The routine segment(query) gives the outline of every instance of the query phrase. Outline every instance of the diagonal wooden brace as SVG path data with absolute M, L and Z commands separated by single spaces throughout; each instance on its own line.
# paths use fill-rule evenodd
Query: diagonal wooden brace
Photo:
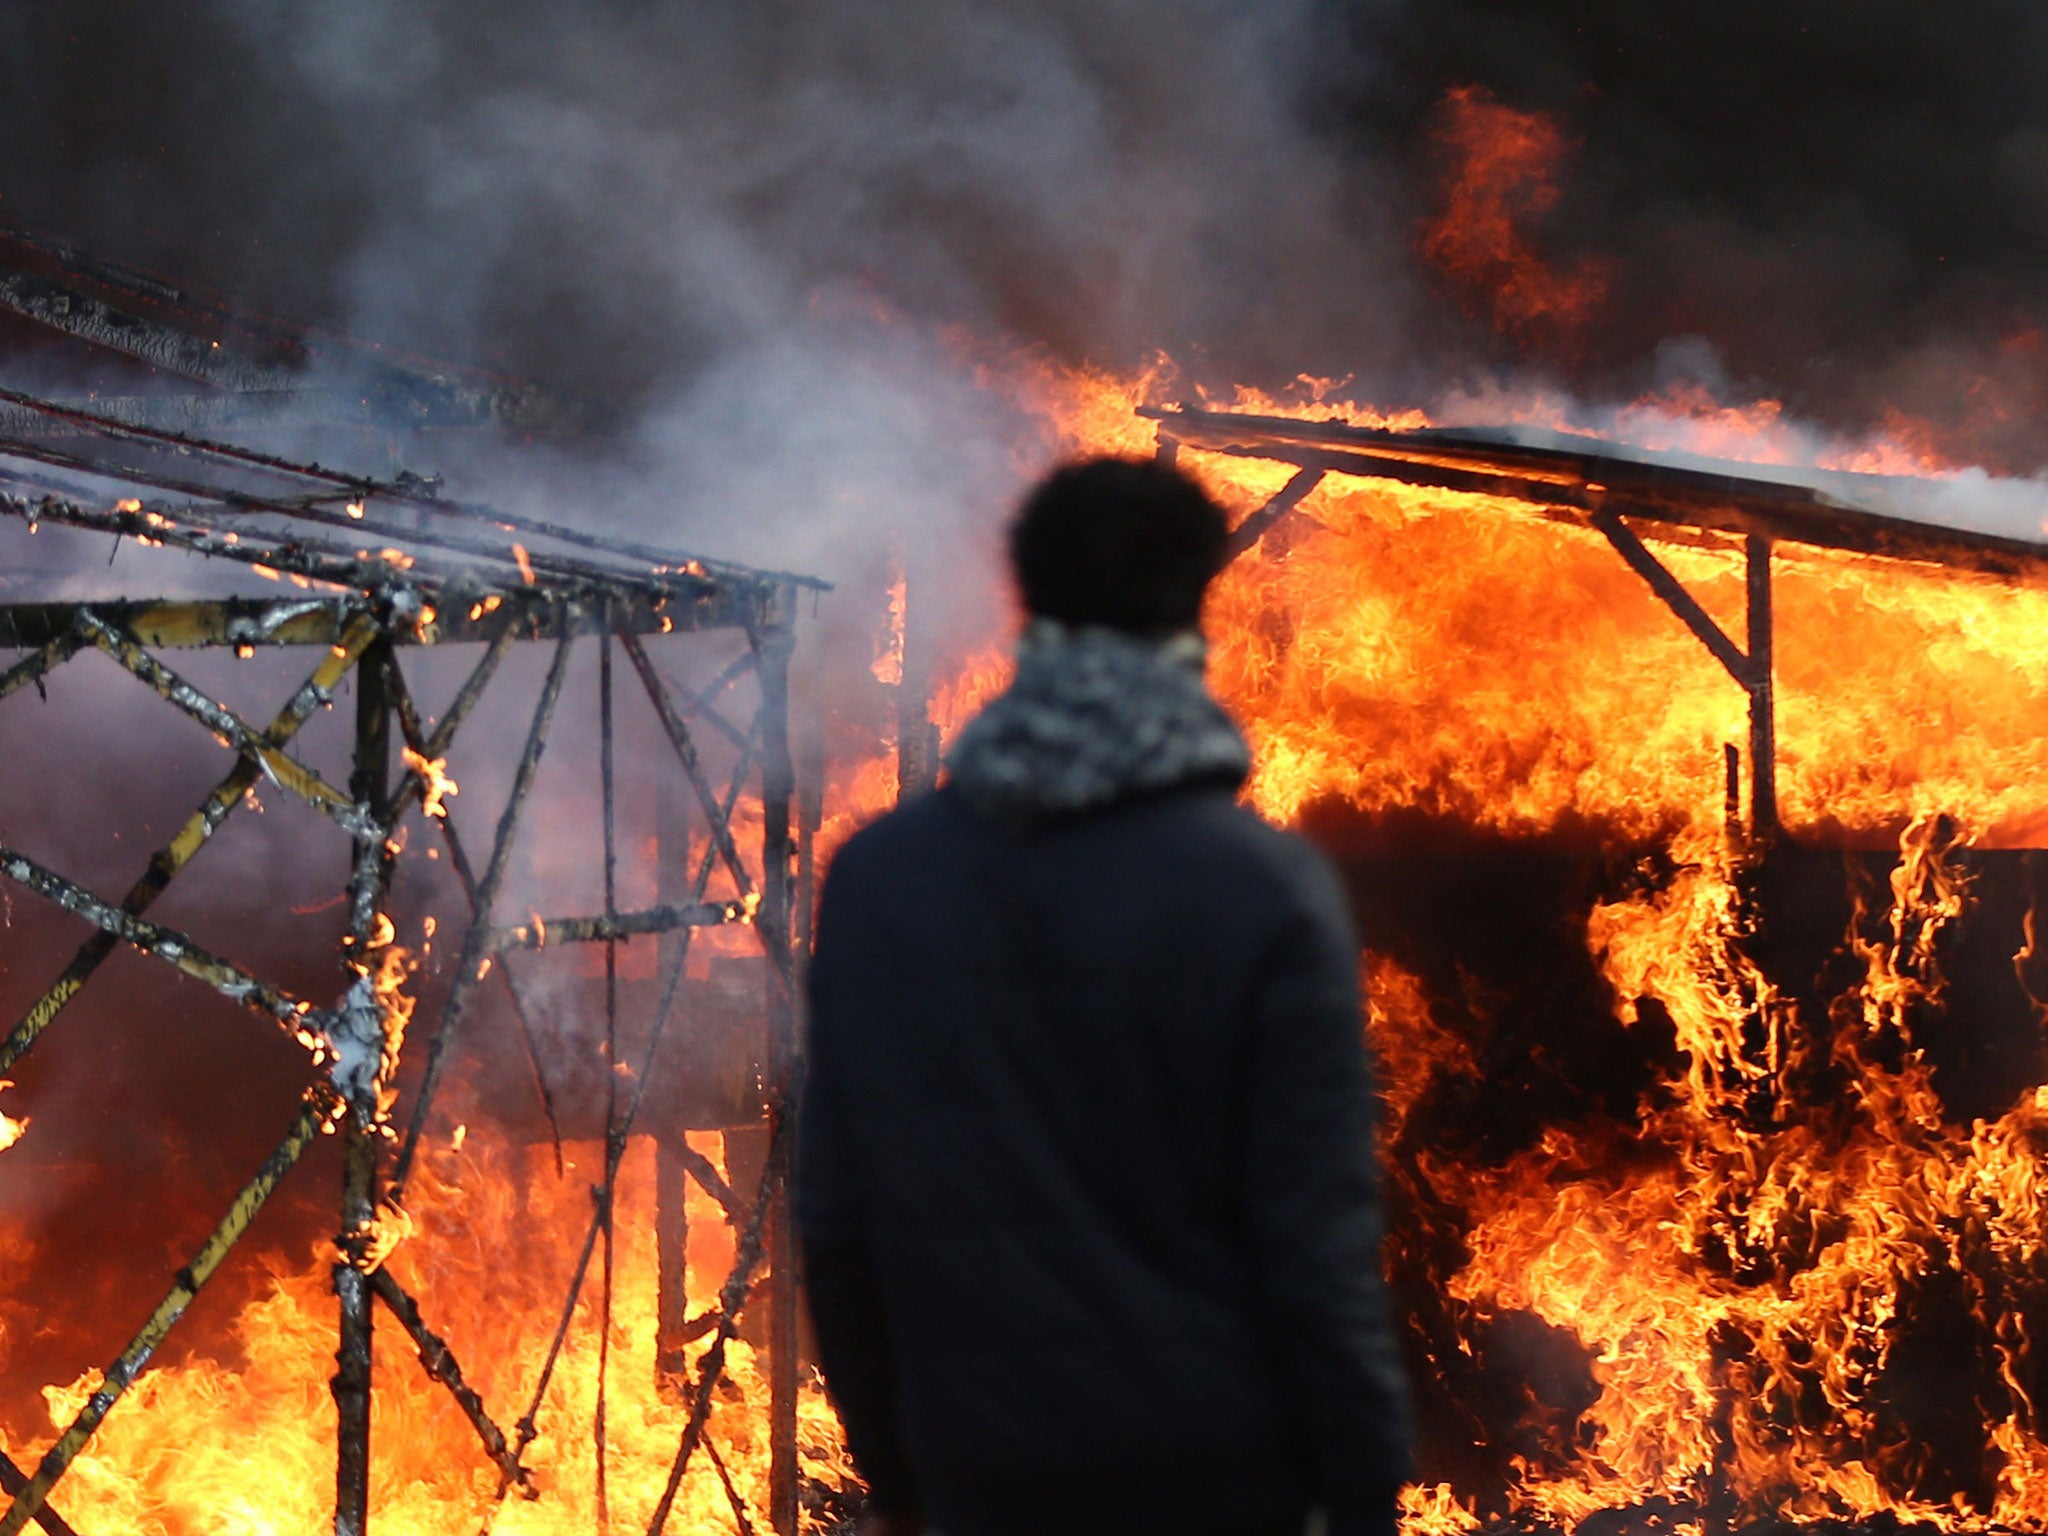
M 1685 587 L 1614 512 L 1603 509 L 1590 514 L 1588 522 L 1608 540 L 1625 561 L 1692 632 L 1738 684 L 1747 689 L 1754 688 L 1754 670 L 1749 656 L 1728 636 Z
M 133 916 L 145 912 L 206 843 L 261 775 L 261 768 L 253 757 L 243 756 L 170 841 L 153 855 L 147 869 L 122 900 L 121 910 Z M 368 615 L 358 615 L 349 622 L 340 640 L 281 709 L 264 734 L 264 741 L 279 748 L 290 741 L 311 716 L 330 701 L 335 689 L 379 631 Z M 0 1046 L 0 1077 L 13 1066 L 119 945 L 120 935 L 102 928 L 82 945 L 66 968 L 29 1010 Z
M 28 1476 L 5 1453 L 0 1453 L 0 1492 L 12 1498 L 20 1494 L 28 1483 Z M 34 1519 L 49 1536 L 77 1536 L 76 1530 L 59 1514 L 46 1503 L 35 1514 Z
M 416 1347 L 423 1370 L 430 1379 L 445 1386 L 482 1441 L 486 1454 L 502 1475 L 524 1488 L 531 1488 L 530 1473 L 490 1415 L 479 1393 L 468 1383 L 448 1344 L 426 1325 L 417 1304 L 386 1268 L 379 1267 L 369 1274 L 369 1287 L 400 1323 Z
M 119 1357 L 105 1370 L 103 1381 L 0 1516 L 0 1536 L 16 1536 L 41 1509 L 53 1489 L 112 1408 L 144 1370 L 154 1352 L 262 1208 L 267 1199 L 337 1108 L 318 1100 L 304 1106 L 276 1150 L 238 1194 L 222 1220 L 187 1266 L 178 1272 L 173 1287 Z
M 95 926 L 208 985 L 230 999 L 276 1020 L 293 1038 L 317 1053 L 324 1049 L 324 1035 L 331 1016 L 307 1003 L 294 999 L 195 944 L 181 933 L 153 924 L 100 899 L 91 892 L 0 843 L 0 873 Z
M 33 683 L 40 687 L 42 678 L 53 669 L 76 654 L 85 645 L 85 637 L 74 629 L 59 635 L 0 674 L 0 698 L 4 698 L 26 685 Z
M 81 611 L 77 620 L 89 639 L 168 702 L 209 729 L 226 745 L 259 763 L 265 776 L 322 810 L 353 836 L 372 835 L 377 829 L 371 818 L 348 795 L 268 741 L 234 713 L 161 664 L 134 637 L 121 634 L 88 612 Z
M 1319 468 L 1302 468 L 1262 506 L 1250 514 L 1231 532 L 1226 547 L 1226 563 L 1249 551 L 1275 526 L 1298 506 L 1323 480 L 1326 472 Z
M 686 725 L 638 639 L 622 629 L 617 635 L 649 698 L 705 816 L 711 838 L 741 897 L 752 894 L 753 883 L 743 864 L 731 831 L 729 815 L 722 811 L 716 793 L 705 772 Z
M 447 1059 L 475 985 L 482 980 L 493 957 L 490 952 L 491 917 L 523 810 L 545 749 L 565 677 L 574 631 L 564 622 L 562 638 L 557 645 L 497 829 L 489 862 L 477 887 L 473 918 L 467 930 L 438 1028 L 432 1042 L 406 1134 L 390 1177 L 390 1199 L 395 1202 L 401 1198 Z

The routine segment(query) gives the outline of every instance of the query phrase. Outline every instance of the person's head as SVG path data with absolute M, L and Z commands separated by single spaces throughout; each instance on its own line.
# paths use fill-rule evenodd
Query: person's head
M 1050 474 L 1026 499 L 1010 531 L 1010 555 L 1021 598 L 1030 615 L 1069 624 L 1101 626 L 1135 634 L 1158 635 L 1197 627 L 1205 587 L 1225 562 L 1229 528 L 1223 513 L 1200 486 L 1179 471 L 1150 460 L 1099 458 L 1071 463 Z

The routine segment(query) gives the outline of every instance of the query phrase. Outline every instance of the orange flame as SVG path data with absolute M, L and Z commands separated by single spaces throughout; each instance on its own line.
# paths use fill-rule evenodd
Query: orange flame
M 421 778 L 423 786 L 421 809 L 428 817 L 445 818 L 447 814 L 446 798 L 459 793 L 459 785 L 446 771 L 446 757 L 430 759 L 408 747 L 402 747 L 402 758 L 406 767 Z
M 1532 230 L 1560 201 L 1555 177 L 1570 147 L 1560 128 L 1548 117 L 1506 106 L 1480 86 L 1458 86 L 1449 91 L 1440 107 L 1435 139 L 1451 164 L 1441 213 L 1423 232 L 1422 253 L 1451 283 L 1485 305 L 1498 329 L 1525 341 L 1577 330 L 1605 296 L 1608 275 L 1602 263 L 1588 257 L 1566 272 L 1555 269 L 1539 254 Z
M 31 1117 L 12 1117 L 0 1111 L 0 1153 L 19 1143 L 31 1124 Z M 0 1079 L 0 1091 L 14 1086 L 11 1080 Z

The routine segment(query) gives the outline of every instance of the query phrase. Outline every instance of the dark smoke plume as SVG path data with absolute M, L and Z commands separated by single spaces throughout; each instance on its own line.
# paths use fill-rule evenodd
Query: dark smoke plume
M 1949 455 L 2030 470 L 2048 456 L 2036 427 L 2048 366 L 2038 322 L 2048 298 L 2048 18 L 2018 0 L 1841 6 L 1745 0 L 1704 8 L 1525 0 L 1123 3 L 935 0 L 878 8 L 778 3 L 255 4 L 252 0 L 149 6 L 87 0 L 8 13 L 1 52 L 0 209 L 288 312 L 500 365 L 629 408 L 677 395 L 751 346 L 803 336 L 820 295 L 855 293 L 917 321 L 964 324 L 1119 368 L 1167 348 L 1194 379 L 1276 385 L 1300 372 L 1357 378 L 1361 394 L 1422 399 L 1485 375 L 1536 374 L 1591 396 L 1625 396 L 1667 379 L 1673 342 L 1702 338 L 1727 385 L 1850 432 L 1913 417 Z M 1559 270 L 1603 273 L 1601 297 L 1568 327 L 1508 327 L 1425 256 L 1427 222 L 1444 210 L 1444 103 L 1461 88 L 1549 120 L 1566 150 L 1526 237 Z

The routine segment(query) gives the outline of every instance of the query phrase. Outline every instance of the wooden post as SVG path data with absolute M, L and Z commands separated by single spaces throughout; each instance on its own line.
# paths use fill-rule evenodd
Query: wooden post
M 931 624 L 919 622 L 926 602 L 935 584 L 924 547 L 900 531 L 894 537 L 895 562 L 903 584 L 900 642 L 900 674 L 895 684 L 896 735 L 899 803 L 935 789 L 941 765 L 939 731 L 930 718 L 933 637 Z
M 687 1174 L 670 1141 L 683 1139 L 688 1126 L 671 1122 L 656 1127 L 656 1190 L 655 1237 L 657 1270 L 656 1387 L 669 1401 L 682 1401 L 687 1384 L 686 1345 L 681 1332 L 688 1317 L 688 1249 Z M 656 873 L 657 903 L 667 906 L 681 905 L 695 898 L 690 873 L 689 810 L 679 772 L 669 763 L 655 775 Z M 657 936 L 657 975 L 667 977 L 676 964 L 688 933 L 677 929 Z
M 784 590 L 756 638 L 761 693 L 763 841 L 762 902 L 757 923 L 768 954 L 769 1080 L 778 1098 L 770 1113 L 780 1118 L 795 1107 L 779 1100 L 791 1081 L 800 1040 L 793 933 L 796 845 L 792 835 L 792 806 L 796 785 L 789 730 L 788 671 L 793 639 L 793 591 Z M 770 1517 L 777 1536 L 798 1536 L 799 1486 L 796 1439 L 799 1381 L 797 1255 L 786 1180 L 773 1193 L 768 1222 L 770 1337 Z M 906 685 L 910 677 L 906 634 Z M 778 1177 L 772 1163 L 764 1177 Z
M 342 1124 L 344 1171 L 338 1258 L 332 1273 L 340 1313 L 337 1370 L 330 1384 L 338 1414 L 336 1499 L 334 1521 L 335 1536 L 366 1536 L 368 1521 L 373 1340 L 372 1292 L 362 1263 L 365 1242 L 375 1226 L 377 1198 L 377 1095 L 375 1087 L 352 1096 Z M 365 971 L 373 973 L 378 963 L 375 950 L 388 940 L 383 909 L 393 863 L 383 822 L 388 813 L 391 701 L 386 669 L 394 664 L 388 638 L 373 642 L 356 673 L 357 707 L 351 797 L 375 825 L 356 840 L 351 879 L 351 924 L 345 951 L 348 986 L 356 987 Z
M 1770 539 L 1753 534 L 1746 537 L 1747 575 L 1747 656 L 1749 679 L 1751 782 L 1751 836 L 1761 844 L 1776 835 L 1779 824 L 1775 774 L 1774 667 L 1771 563 L 1772 547 Z

